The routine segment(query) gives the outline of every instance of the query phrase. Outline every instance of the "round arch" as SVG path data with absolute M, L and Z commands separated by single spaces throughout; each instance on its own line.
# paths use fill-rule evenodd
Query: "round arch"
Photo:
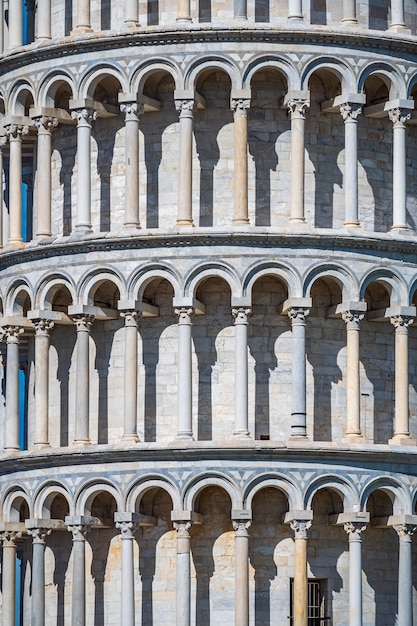
M 287 497 L 289 508 L 289 510 L 302 510 L 302 494 L 296 485 L 285 476 L 274 474 L 265 474 L 258 476 L 248 484 L 243 493 L 243 508 L 248 510 L 252 508 L 253 499 L 256 494 L 263 489 L 270 487 L 277 489 L 283 493 Z
M 359 300 L 364 300 L 365 293 L 368 286 L 374 281 L 378 281 L 385 285 L 390 294 L 390 306 L 408 305 L 409 291 L 405 282 L 401 275 L 388 268 L 376 268 L 370 270 L 362 279 L 360 283 L 359 296 Z
M 92 504 L 96 496 L 103 492 L 107 493 L 113 497 L 116 503 L 118 512 L 122 512 L 123 498 L 116 485 L 115 485 L 109 481 L 104 481 L 94 482 L 90 481 L 81 487 L 75 498 L 75 511 L 77 515 L 81 515 L 90 516 Z
M 156 475 L 154 476 L 147 476 L 135 481 L 129 488 L 125 500 L 125 508 L 127 512 L 135 512 L 142 498 L 147 491 L 157 488 L 166 492 L 172 500 L 173 510 L 181 510 L 182 505 L 180 492 L 174 483 L 170 481 L 165 477 Z
M 93 271 L 90 271 L 83 276 L 79 283 L 77 290 L 77 297 L 81 303 L 86 305 L 93 304 L 94 295 L 100 285 L 107 281 L 113 283 L 118 288 L 120 295 L 120 299 L 126 299 L 126 287 L 123 275 L 115 270 L 110 268 L 103 267 Z
M 128 82 L 122 70 L 115 64 L 103 64 L 95 66 L 93 70 L 89 69 L 80 80 L 79 89 L 79 94 L 81 98 L 93 98 L 95 90 L 101 81 L 106 78 L 111 77 L 118 81 L 122 92 L 126 92 L 128 88 Z
M 277 278 L 282 280 L 286 286 L 288 291 L 288 297 L 301 297 L 302 293 L 301 281 L 301 277 L 296 269 L 278 262 L 266 262 L 259 264 L 255 264 L 248 269 L 243 277 L 242 286 L 242 297 L 250 299 L 254 283 L 262 277 L 269 276 Z
M 219 263 L 213 262 L 211 263 L 207 263 L 193 268 L 185 278 L 184 285 L 184 296 L 187 298 L 194 298 L 199 285 L 204 279 L 218 277 L 223 278 L 230 287 L 232 298 L 240 297 L 242 292 L 240 279 L 234 269 L 230 266 L 224 263 Z
M 287 84 L 287 91 L 300 89 L 299 76 L 297 70 L 289 60 L 281 57 L 270 55 L 266 56 L 262 55 L 252 60 L 245 69 L 242 78 L 242 87 L 245 89 L 250 89 L 252 80 L 255 74 L 265 69 L 275 69 L 283 76 Z
M 318 478 L 307 487 L 304 497 L 303 508 L 310 511 L 313 498 L 320 490 L 327 489 L 336 493 L 342 499 L 343 503 L 344 512 L 353 512 L 359 504 L 359 495 L 353 484 L 350 483 L 339 476 L 329 474 Z
M 240 490 L 235 482 L 230 479 L 230 477 L 217 473 L 211 473 L 195 476 L 193 480 L 186 485 L 183 491 L 183 510 L 194 510 L 194 506 L 197 497 L 205 487 L 219 487 L 225 490 L 228 494 L 230 498 L 232 506 L 232 510 L 242 509 L 242 499 Z
M 321 70 L 325 70 L 328 71 L 337 77 L 340 82 L 342 94 L 344 93 L 348 94 L 356 91 L 356 83 L 354 74 L 351 68 L 344 62 L 342 60 L 331 57 L 318 57 L 306 65 L 301 74 L 300 81 L 300 86 L 301 90 L 308 90 L 309 82 L 313 74 Z
M 52 310 L 52 302 L 55 295 L 61 288 L 65 287 L 70 292 L 73 304 L 75 300 L 75 286 L 71 276 L 61 272 L 43 276 L 35 288 L 34 307 L 41 310 Z
M 72 95 L 72 98 L 75 98 L 76 89 L 75 86 L 75 78 L 68 73 L 61 70 L 57 70 L 45 76 L 39 87 L 38 98 L 39 106 L 46 107 L 55 107 L 55 96 L 62 85 L 66 85 L 69 89 Z
M 180 297 L 181 291 L 181 277 L 175 269 L 165 264 L 151 264 L 141 268 L 137 271 L 134 272 L 128 280 L 127 287 L 128 297 L 142 301 L 144 292 L 147 286 L 155 279 L 165 279 L 171 286 L 174 292 L 174 298 Z
M 48 483 L 41 485 L 34 497 L 34 502 L 33 506 L 34 514 L 34 518 L 43 519 L 51 519 L 51 508 L 53 501 L 58 494 L 64 497 L 68 505 L 69 515 L 74 515 L 74 504 L 71 496 L 67 489 L 58 483 L 49 480 Z
M 25 502 L 29 511 L 29 518 L 32 518 L 32 509 L 30 500 L 28 494 L 23 490 L 21 486 L 13 486 L 7 490 L 4 496 L 1 509 L 4 522 L 20 522 L 20 508 L 23 502 Z
M 364 93 L 364 88 L 366 80 L 371 76 L 379 76 L 389 90 L 389 99 L 391 100 L 395 98 L 407 98 L 407 87 L 404 80 L 396 67 L 385 62 L 371 62 L 363 68 L 358 78 L 358 85 L 357 89 L 358 93 Z
M 304 297 L 309 297 L 311 289 L 315 281 L 319 279 L 328 277 L 334 279 L 338 284 L 342 291 L 342 296 L 344 301 L 355 300 L 359 300 L 359 288 L 357 279 L 348 268 L 343 265 L 325 264 L 320 263 L 308 269 L 303 279 L 303 284 L 302 291 Z
M 393 504 L 393 509 L 394 515 L 407 514 L 412 513 L 412 502 L 410 494 L 402 484 L 390 477 L 379 477 L 374 479 L 365 486 L 360 496 L 360 510 L 364 512 L 369 498 L 375 491 L 380 490 L 387 494 Z
M 165 72 L 171 76 L 175 84 L 175 89 L 179 89 L 183 88 L 183 80 L 181 72 L 176 63 L 172 60 L 154 58 L 141 63 L 138 67 L 136 67 L 129 82 L 129 89 L 131 93 L 142 95 L 144 94 L 144 88 L 147 81 L 152 75 L 158 72 Z
M 242 81 L 240 73 L 236 65 L 231 60 L 224 57 L 209 56 L 207 57 L 201 57 L 190 65 L 184 78 L 184 85 L 186 89 L 195 89 L 197 84 L 198 78 L 203 71 L 211 70 L 214 71 L 222 71 L 229 76 L 231 83 L 231 89 L 238 89 L 242 88 Z

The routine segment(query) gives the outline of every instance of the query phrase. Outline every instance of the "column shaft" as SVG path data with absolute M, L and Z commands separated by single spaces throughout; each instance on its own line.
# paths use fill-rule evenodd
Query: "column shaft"
M 403 316 L 393 316 L 391 322 L 395 328 L 395 421 L 394 438 L 408 438 L 410 434 L 409 429 L 409 381 L 408 358 L 408 326 L 414 319 Z
M 139 211 L 139 116 L 143 111 L 143 106 L 136 103 L 121 104 L 121 109 L 125 114 L 125 217 L 124 224 L 126 228 L 136 229 L 140 228 Z
M 247 0 L 234 0 L 234 18 L 237 19 L 243 20 L 247 20 Z
M 4 153 L 3 151 L 6 138 L 3 137 L 0 141 L 0 247 L 3 247 L 5 239 L 4 236 L 4 223 L 5 225 L 4 216 L 5 209 L 4 196 L 5 185 L 4 182 L 5 178 L 4 167 Z
M 58 123 L 57 118 L 44 117 L 34 119 L 34 121 L 38 129 L 37 154 L 37 229 L 36 235 L 38 238 L 51 236 L 51 163 L 52 141 L 52 128 L 56 127 Z
M 342 22 L 349 24 L 357 24 L 356 9 L 356 0 L 343 0 L 343 17 Z
M 309 105 L 307 101 L 292 100 L 287 104 L 291 114 L 291 158 L 290 207 L 290 222 L 305 222 L 304 207 L 305 164 L 305 120 L 306 110 Z
M 184 21 L 188 22 L 191 21 L 190 6 L 190 0 L 178 0 L 177 17 L 177 21 L 182 22 L 180 21 Z
M 76 28 L 82 30 L 91 30 L 90 5 L 90 0 L 77 0 L 77 13 Z
M 91 232 L 92 228 L 91 223 L 91 126 L 92 121 L 95 117 L 95 113 L 88 109 L 83 109 L 72 112 L 72 117 L 77 120 L 77 213 L 76 230 L 82 233 L 86 233 Z
M 308 588 L 307 565 L 307 532 L 311 525 L 311 520 L 292 520 L 290 523 L 291 527 L 295 532 L 294 565 L 293 614 L 293 626 L 308 626 Z
M 288 5 L 288 19 L 302 19 L 303 17 L 302 6 L 302 0 L 289 0 Z
M 234 521 L 233 526 L 235 531 L 235 626 L 249 626 L 249 536 L 248 529 L 251 523 L 247 521 Z
M 0 0 L 0 54 L 4 52 L 6 48 L 5 43 L 5 31 L 6 27 L 5 20 L 5 5 L 4 0 Z
M 178 422 L 177 437 L 183 439 L 188 439 L 192 438 L 192 337 L 191 333 L 192 329 L 191 316 L 193 309 L 184 307 L 176 310 L 178 317 Z
M 407 229 L 406 204 L 406 122 L 410 117 L 410 111 L 397 108 L 389 111 L 389 116 L 393 124 L 393 224 L 392 229 Z
M 9 197 L 10 227 L 9 244 L 14 245 L 21 245 L 22 241 L 22 194 L 21 190 L 22 176 L 22 135 L 28 134 L 29 130 L 28 127 L 15 124 L 12 124 L 5 130 L 9 137 L 10 148 L 9 185 Z
M 22 46 L 23 40 L 23 4 L 22 0 L 9 0 L 9 28 L 8 39 L 9 37 L 8 45 L 9 49 L 17 47 Z
M 248 346 L 247 339 L 248 329 L 247 331 L 249 309 L 240 308 L 242 309 L 233 309 L 232 313 L 235 319 L 235 423 L 234 436 L 240 438 L 249 436 L 248 421 Z
M 125 7 L 125 17 L 124 21 L 127 27 L 139 27 L 139 13 L 138 0 L 126 0 Z
M 16 538 L 21 534 L 11 533 L 4 533 L 3 538 L 2 588 L 2 610 L 3 626 L 15 626 L 16 622 Z
M 361 107 L 357 105 L 352 105 L 348 103 L 341 106 L 341 113 L 344 120 L 345 134 L 345 164 L 344 181 L 343 181 L 345 193 L 345 220 L 344 227 L 359 227 L 358 202 L 358 168 L 357 145 L 357 118 L 361 111 Z
M 6 331 L 7 343 L 6 380 L 6 413 L 5 450 L 19 450 L 19 336 L 24 330 L 18 327 L 10 327 Z
M 31 626 L 45 626 L 45 539 L 52 529 L 45 529 L 44 528 L 28 528 L 28 534 L 33 537 L 32 551 L 32 605 Z
M 77 330 L 77 374 L 76 397 L 76 411 L 75 434 L 74 443 L 90 443 L 89 432 L 89 371 L 89 344 L 90 332 L 93 321 L 92 316 L 86 315 L 81 316 L 76 316 L 74 320 Z
M 194 100 L 176 100 L 176 109 L 180 111 L 179 120 L 179 130 L 180 134 L 179 143 L 179 166 L 178 171 L 179 175 L 178 186 L 178 202 L 177 225 L 182 226 L 193 226 L 192 211 L 192 159 L 193 153 L 192 149 L 193 127 L 193 116 Z
M 406 26 L 405 22 L 404 9 L 404 0 L 391 0 L 391 21 L 390 28 L 396 27 L 400 27 L 405 28 Z
M 36 330 L 35 339 L 35 413 L 36 417 L 34 446 L 45 446 L 49 445 L 49 353 L 50 337 L 49 332 L 53 327 L 53 322 L 41 319 L 34 322 Z
M 348 522 L 344 524 L 345 531 L 349 534 L 349 626 L 362 626 L 363 620 L 362 615 L 363 611 L 362 606 L 362 562 L 361 533 L 366 529 L 366 525 L 360 522 Z
M 398 579 L 398 613 L 397 626 L 413 626 L 413 584 L 412 541 L 412 536 L 416 529 L 415 525 L 403 524 L 393 526 L 399 537 L 399 556 Z
M 296 437 L 307 437 L 306 424 L 306 361 L 305 340 L 306 324 L 305 317 L 309 313 L 308 309 L 291 308 L 288 313 L 292 323 L 292 356 L 293 360 L 292 367 L 292 411 L 291 436 Z
M 121 598 L 121 623 L 125 626 L 134 626 L 135 622 L 134 595 L 134 574 L 133 551 L 133 536 L 129 537 L 122 537 L 122 561 L 121 584 L 122 591 Z
M 191 522 L 174 522 L 174 527 L 177 531 L 177 549 L 176 572 L 176 626 L 190 626 L 191 620 L 191 578 L 190 555 L 190 537 L 189 530 L 191 527 Z
M 36 14 L 36 39 L 51 39 L 51 0 L 38 0 Z
M 138 311 L 126 311 L 121 313 L 125 320 L 125 364 L 124 387 L 124 399 L 125 403 L 124 420 L 124 431 L 123 438 L 129 440 L 138 441 L 137 428 L 137 374 L 138 368 L 137 364 L 138 356 Z
M 346 437 L 361 437 L 360 409 L 360 322 L 365 314 L 353 311 L 346 311 L 342 316 L 346 323 L 347 333 L 347 352 L 346 375 L 346 414 L 347 420 Z
M 231 107 L 234 112 L 234 214 L 233 225 L 243 225 L 249 223 L 248 212 L 248 171 L 247 148 L 247 141 L 248 137 L 247 130 L 247 110 L 250 105 L 250 100 L 239 99 L 237 100 L 232 100 Z

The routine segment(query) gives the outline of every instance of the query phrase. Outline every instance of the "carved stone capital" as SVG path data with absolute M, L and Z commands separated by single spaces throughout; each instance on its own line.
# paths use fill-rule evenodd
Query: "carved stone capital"
M 176 110 L 180 113 L 180 118 L 182 115 L 187 116 L 192 116 L 193 112 L 195 108 L 195 100 L 193 99 L 182 99 L 180 100 L 175 100 L 175 106 Z
M 76 315 L 72 318 L 74 323 L 76 327 L 77 332 L 90 332 L 92 325 L 94 321 L 94 316 L 87 314 L 79 314 L 81 315 Z
M 120 311 L 120 317 L 124 318 L 125 322 L 125 327 L 136 327 L 137 329 L 139 319 L 141 315 L 141 312 L 136 310 L 122 310 L 124 311 Z
M 360 326 L 360 322 L 364 319 L 364 313 L 360 311 L 351 310 L 347 310 L 342 313 L 342 318 L 344 322 L 345 322 L 347 326 L 347 330 L 359 330 Z
M 340 112 L 342 117 L 345 122 L 350 121 L 356 121 L 358 117 L 362 111 L 362 107 L 360 104 L 352 103 L 345 103 L 340 106 Z
M 242 307 L 240 308 L 233 308 L 232 311 L 232 316 L 234 317 L 235 321 L 235 325 L 241 324 L 245 324 L 244 325 L 248 323 L 248 317 L 251 313 L 251 309 Z
M 246 112 L 250 107 L 250 103 L 251 103 L 250 99 L 238 98 L 237 99 L 233 98 L 234 99 L 231 99 L 230 107 L 232 112 L 239 114 L 245 114 Z
M 48 528 L 34 527 L 36 528 L 29 528 L 27 529 L 27 533 L 31 536 L 34 544 L 45 544 L 46 537 L 51 534 L 52 529 Z
M 143 114 L 144 110 L 144 105 L 140 103 L 134 102 L 124 103 L 120 105 L 120 109 L 122 113 L 124 113 L 125 117 L 125 121 L 139 121 L 139 117 Z
M 40 117 L 33 118 L 33 122 L 37 129 L 39 134 L 50 134 L 58 125 L 58 120 L 56 117 L 48 116 L 38 116 Z
M 117 529 L 119 529 L 121 533 L 121 539 L 133 539 L 135 532 L 139 526 L 138 522 L 132 521 L 116 521 L 115 525 Z
M 312 524 L 312 520 L 294 520 L 296 519 L 290 521 L 290 528 L 294 531 L 295 535 L 295 539 L 307 539 L 308 535 L 308 531 Z
M 3 543 L 3 547 L 7 548 L 8 547 L 16 547 L 16 541 L 22 537 L 22 531 L 13 531 L 5 530 L 7 531 L 2 531 L 0 534 L 0 539 Z
M 248 537 L 248 531 L 251 525 L 251 520 L 232 520 L 233 529 L 238 537 Z
M 402 524 L 397 524 L 393 526 L 399 537 L 400 541 L 411 542 L 412 540 L 412 536 L 417 529 L 417 525 L 404 523 Z
M 290 99 L 287 104 L 288 109 L 291 115 L 291 119 L 300 119 L 305 120 L 307 110 L 310 106 L 310 101 L 304 100 Z
M 90 530 L 90 525 L 84 524 L 67 524 L 67 530 L 72 533 L 72 538 L 73 542 L 77 542 L 85 541 L 85 536 Z
M 404 127 L 406 123 L 410 119 L 411 113 L 409 109 L 405 109 L 399 108 L 394 108 L 388 111 L 389 118 L 395 127 Z
M 186 521 L 174 521 L 173 524 L 174 529 L 177 531 L 177 537 L 179 538 L 183 538 L 187 539 L 191 537 L 190 536 L 189 532 L 192 528 L 193 522 L 189 520 L 184 520 Z
M 415 318 L 408 316 L 396 315 L 391 317 L 390 318 L 390 323 L 395 327 L 396 331 L 407 331 L 409 325 L 413 323 L 414 319 Z
M 305 324 L 305 318 L 309 315 L 310 311 L 308 308 L 302 307 L 290 307 L 288 310 L 288 316 L 291 320 L 293 325 L 298 324 Z
M 95 110 L 87 108 L 83 108 L 81 109 L 77 109 L 71 112 L 72 119 L 76 120 L 78 126 L 87 126 L 91 127 L 92 122 L 96 120 L 97 116 L 97 112 Z
M 367 529 L 367 525 L 362 522 L 364 521 L 353 522 L 355 521 L 349 521 L 345 522 L 343 526 L 345 531 L 349 534 L 349 540 L 361 540 L 361 534 Z
M 191 316 L 194 312 L 194 309 L 191 307 L 181 307 L 175 309 L 175 313 L 178 317 L 178 324 L 191 324 Z
M 44 336 L 48 337 L 50 332 L 54 327 L 54 321 L 42 318 L 40 319 L 31 320 L 35 328 L 36 334 L 38 336 Z
M 5 341 L 8 343 L 17 343 L 20 337 L 24 332 L 24 328 L 19 326 L 10 325 L 2 328 L 0 332 L 1 332 L 0 339 L 1 341 Z

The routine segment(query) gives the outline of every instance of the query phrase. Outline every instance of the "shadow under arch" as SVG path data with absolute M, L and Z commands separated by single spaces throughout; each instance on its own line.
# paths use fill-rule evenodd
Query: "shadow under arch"
M 207 107 L 203 110 L 196 110 L 194 117 L 194 131 L 197 153 L 200 164 L 200 177 L 199 226 L 210 227 L 216 224 L 225 224 L 231 222 L 232 216 L 223 217 L 220 209 L 225 206 L 225 190 L 231 191 L 231 184 L 230 175 L 222 162 L 224 149 L 219 139 L 219 135 L 222 129 L 233 122 L 233 115 L 230 109 L 230 99 L 231 81 L 229 75 L 221 68 L 210 67 L 199 74 L 196 85 L 196 89 L 205 99 Z M 216 197 L 216 192 L 220 188 L 216 185 L 217 171 L 223 171 L 222 178 L 222 199 L 219 203 Z

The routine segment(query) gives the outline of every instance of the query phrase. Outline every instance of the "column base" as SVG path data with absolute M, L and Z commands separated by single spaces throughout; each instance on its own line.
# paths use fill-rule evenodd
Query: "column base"
M 401 446 L 415 446 L 416 444 L 416 439 L 408 435 L 394 435 L 394 437 L 388 440 L 388 444 L 390 445 Z
M 236 439 L 251 439 L 250 434 L 248 430 L 243 430 L 245 431 L 234 431 L 232 434 L 233 438 Z
M 4 449 L 5 452 L 9 452 L 20 451 L 20 447 L 18 446 L 6 446 Z
M 190 220 L 182 219 L 176 221 L 176 225 L 182 227 L 194 227 L 194 224 L 192 219 Z
M 25 241 L 24 243 L 22 239 L 9 239 L 6 245 L 15 248 L 23 248 L 25 245 Z
M 76 35 L 88 33 L 93 32 L 93 30 L 90 26 L 84 25 L 86 26 L 78 26 L 73 29 L 70 34 L 72 35 Z
M 133 21 L 128 21 L 124 22 L 125 27 L 129 29 L 135 29 L 140 27 L 140 23 L 139 21 L 135 21 L 131 20 Z
M 295 15 L 290 15 L 287 17 L 287 21 L 294 22 L 304 22 L 304 18 L 303 15 L 299 14 Z
M 33 447 L 37 449 L 44 448 L 50 448 L 51 446 L 49 442 L 34 442 L 33 445 Z
M 346 222 L 343 224 L 343 228 L 350 229 L 354 228 L 356 229 L 361 228 L 361 224 L 359 222 L 355 221 L 356 222 Z
M 394 231 L 395 232 L 407 234 L 410 234 L 412 231 L 410 227 L 406 224 L 400 224 L 398 225 L 393 225 L 390 230 L 390 232 Z
M 190 23 L 192 22 L 192 18 L 191 17 L 183 16 L 181 17 L 177 17 L 176 20 L 177 23 Z
M 360 434 L 354 433 L 350 434 L 345 434 L 343 438 L 341 439 L 342 443 L 346 443 L 351 444 L 349 443 L 365 444 L 366 440 L 364 436 Z
M 347 19 L 342 19 L 341 22 L 344 26 L 354 27 L 358 26 L 358 20 L 355 18 L 345 18 Z
M 288 221 L 288 225 L 291 226 L 296 226 L 300 225 L 302 226 L 307 224 L 305 218 L 295 217 L 290 217 Z
M 405 24 L 392 24 L 387 31 L 401 34 L 411 34 L 411 29 L 407 28 Z
M 73 441 L 73 446 L 87 445 L 91 445 L 91 440 L 89 439 L 76 439 L 74 440 Z
M 72 234 L 77 235 L 81 235 L 90 234 L 94 231 L 93 230 L 91 225 L 78 225 L 80 226 L 75 226 L 74 230 Z
M 192 433 L 178 433 L 176 437 L 176 440 L 181 440 L 185 441 L 186 440 L 191 441 L 193 440 L 193 436 Z
M 138 435 L 133 433 L 129 434 L 123 434 L 121 438 L 121 441 L 126 442 L 133 442 L 135 443 L 140 442 L 140 439 Z
M 234 16 L 234 21 L 247 21 L 248 19 L 248 17 L 246 16 Z
M 233 220 L 232 225 L 233 226 L 237 226 L 246 225 L 250 224 L 250 223 L 249 219 L 243 218 L 245 219 L 239 219 L 241 218 Z

